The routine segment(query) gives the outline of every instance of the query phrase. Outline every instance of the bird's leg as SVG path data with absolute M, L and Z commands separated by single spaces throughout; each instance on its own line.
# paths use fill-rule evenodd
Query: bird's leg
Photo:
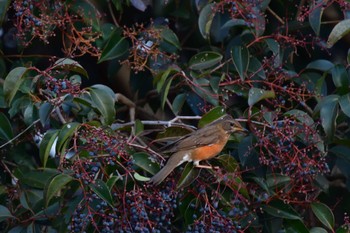
M 214 167 L 210 165 L 201 165 L 200 166 L 199 161 L 194 161 L 193 163 L 195 167 L 199 168 L 210 169 L 218 169 L 217 165 L 216 167 Z

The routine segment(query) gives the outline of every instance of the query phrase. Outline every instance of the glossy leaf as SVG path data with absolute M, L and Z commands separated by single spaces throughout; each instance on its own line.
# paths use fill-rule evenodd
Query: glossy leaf
M 19 180 L 28 186 L 40 189 L 44 189 L 49 180 L 54 176 L 55 176 L 60 173 L 56 170 L 45 170 L 43 171 L 35 171 L 27 172 L 24 177 Z
M 122 177 L 117 176 L 113 176 L 111 177 L 110 177 L 106 183 L 107 186 L 110 191 L 111 191 L 113 187 L 119 179 L 122 179 Z
M 330 48 L 339 40 L 350 32 L 350 19 L 346 19 L 338 23 L 332 30 L 328 38 L 327 43 L 327 47 Z
M 345 146 L 341 145 L 336 145 L 338 146 L 335 146 L 329 149 L 329 153 L 330 152 L 334 154 L 338 157 L 343 159 L 349 163 L 350 163 L 350 147 Z
M 166 42 L 170 44 L 178 49 L 181 49 L 181 46 L 179 40 L 177 36 L 171 29 L 167 28 L 166 28 L 162 30 L 161 34 L 161 38 Z
M 114 92 L 108 87 L 103 85 L 94 85 L 89 88 L 92 101 L 94 105 L 98 110 L 101 114 L 103 116 L 102 123 L 107 125 L 112 124 L 115 119 L 116 114 L 114 97 L 110 94 Z
M 145 171 L 149 172 L 150 174 L 154 175 L 158 172 L 159 168 L 159 165 L 150 159 L 150 156 L 146 153 L 142 152 L 138 152 L 133 154 L 134 165 L 140 168 Z
M 300 122 L 304 123 L 309 126 L 312 126 L 314 124 L 314 120 L 305 112 L 297 109 L 293 109 L 285 113 L 286 116 L 293 116 Z
M 198 176 L 200 172 L 200 169 L 195 167 L 194 167 L 193 163 L 187 163 L 178 181 L 177 185 L 177 189 L 178 189 L 184 188 L 190 185 Z
M 47 207 L 51 199 L 67 184 L 74 179 L 70 176 L 66 174 L 58 174 L 58 175 L 53 177 L 46 186 L 44 190 L 45 206 Z
M 148 177 L 143 176 L 136 172 L 134 174 L 134 178 L 139 181 L 144 182 L 148 181 L 151 179 Z
M 167 97 L 171 86 L 172 80 L 173 82 L 173 77 L 170 78 L 165 81 L 165 85 L 163 87 L 161 91 L 161 106 L 163 110 L 165 105 L 165 104 L 167 100 Z
M 108 203 L 112 208 L 114 207 L 113 203 L 114 203 L 111 193 L 107 185 L 102 180 L 98 179 L 93 183 L 92 183 L 89 185 L 90 187 L 93 191 L 95 193 L 102 199 Z
M 198 53 L 191 58 L 189 62 L 189 68 L 193 70 L 202 70 L 207 69 L 216 65 L 220 63 L 223 57 L 220 53 L 212 51 L 206 51 Z
M 1 222 L 9 218 L 14 218 L 14 217 L 11 213 L 8 208 L 2 205 L 0 205 L 0 222 Z
M 291 180 L 292 179 L 288 176 L 279 174 L 269 174 L 271 175 L 267 175 L 266 179 L 266 183 L 269 188 L 273 188 L 286 186 L 286 185 L 290 184 Z
M 319 3 L 318 5 L 318 1 L 316 1 L 314 5 L 313 3 L 310 10 L 309 19 L 309 21 L 310 25 L 314 32 L 315 32 L 316 36 L 319 36 L 320 32 L 321 20 L 323 12 L 323 8 Z
M 214 5 L 212 2 L 211 4 L 207 4 L 201 11 L 199 15 L 198 22 L 198 24 L 199 30 L 204 39 L 210 40 L 210 33 L 211 27 L 215 14 L 212 8 Z
M 56 61 L 53 66 L 53 69 L 64 70 L 68 70 L 82 75 L 88 78 L 88 74 L 86 70 L 76 61 L 73 60 L 69 58 L 61 58 Z
M 335 95 L 331 95 L 326 97 L 319 103 L 319 106 L 316 106 L 316 109 L 320 108 L 320 114 L 322 126 L 326 134 L 328 139 L 332 138 L 334 134 L 336 125 L 336 119 L 338 115 L 338 104 L 339 96 Z
M 11 104 L 14 97 L 19 89 L 21 84 L 23 83 L 25 76 L 25 75 L 28 71 L 28 69 L 24 67 L 17 67 L 10 71 L 6 77 L 3 86 L 3 88 L 5 100 L 9 106 Z
M 250 59 L 248 70 L 251 76 L 255 79 L 259 78 L 264 80 L 265 78 L 266 80 L 266 75 L 262 65 L 260 61 L 254 57 Z
M 326 60 L 321 59 L 310 62 L 307 66 L 306 69 L 312 69 L 324 72 L 326 72 L 330 70 L 334 67 L 334 64 L 327 60 Z
M 12 126 L 10 122 L 4 113 L 0 112 L 0 138 L 1 138 L 5 140 L 11 140 L 9 139 L 13 138 L 13 133 Z
M 298 214 L 291 206 L 286 204 L 281 201 L 279 201 L 275 200 L 277 201 L 272 201 L 267 205 L 262 205 L 262 207 L 263 211 L 268 213 L 273 216 L 280 218 L 290 219 L 295 220 L 301 220 L 300 216 Z
M 249 50 L 245 47 L 238 46 L 234 46 L 231 50 L 231 55 L 233 64 L 240 77 L 242 81 L 244 81 L 246 76 L 246 71 L 248 70 L 250 59 L 250 55 Z
M 58 134 L 56 148 L 56 153 L 62 153 L 65 149 L 64 145 L 65 145 L 67 141 L 69 141 L 77 129 L 80 125 L 81 124 L 76 122 L 72 122 L 64 125 L 61 129 Z M 61 157 L 65 155 L 64 154 L 60 154 Z
M 249 90 L 248 99 L 248 105 L 251 106 L 252 106 L 258 102 L 264 99 L 271 98 L 275 98 L 275 93 L 272 89 L 271 91 L 258 88 L 253 87 Z
M 330 208 L 326 205 L 322 203 L 318 203 L 314 202 L 316 203 L 311 203 L 311 208 L 316 217 L 319 219 L 322 224 L 328 228 L 328 229 L 333 230 L 334 224 L 335 221 L 334 216 Z
M 135 130 L 135 135 L 137 135 L 141 134 L 144 130 L 144 126 L 141 121 L 137 119 L 136 121 L 135 119 L 135 126 L 134 124 Z
M 221 106 L 219 106 L 212 109 L 204 115 L 203 115 L 198 124 L 198 127 L 201 128 L 213 121 L 225 115 L 225 109 Z
M 309 232 L 312 233 L 327 233 L 328 231 L 323 228 L 319 227 L 315 227 L 311 228 Z
M 45 168 L 49 156 L 55 156 L 57 139 L 58 131 L 56 130 L 51 130 L 47 131 L 42 139 L 39 148 L 40 159 L 43 167 Z
M 99 63 L 106 61 L 123 57 L 124 55 L 128 53 L 129 48 L 129 44 L 126 39 L 122 36 L 120 30 L 114 30 L 111 34 L 109 39 L 104 47 L 102 51 L 101 56 L 98 62 Z
M 349 93 L 345 95 L 344 95 L 339 98 L 339 104 L 341 108 L 341 109 L 346 116 L 350 117 L 350 93 Z
M 303 222 L 304 221 L 298 220 L 294 220 L 286 219 L 284 220 L 285 224 L 285 229 L 286 233 L 309 233 L 309 231 Z
M 347 72 L 344 66 L 342 65 L 335 65 L 332 70 L 332 77 L 334 85 L 339 88 L 343 87 L 347 88 L 349 85 L 349 80 Z
M 235 160 L 233 156 L 225 154 L 226 155 L 221 155 L 217 157 L 217 159 L 221 164 L 221 165 L 225 170 L 225 171 L 229 172 L 233 172 L 237 171 L 238 168 L 239 170 L 239 165 L 237 161 Z
M 173 111 L 176 115 L 180 113 L 184 104 L 186 100 L 186 94 L 182 94 L 184 93 L 177 95 L 174 100 L 172 104 Z
M 221 26 L 221 30 L 224 30 L 229 28 L 230 29 L 234 28 L 232 27 L 241 26 L 246 26 L 246 22 L 242 19 L 237 19 L 233 18 L 235 19 L 231 19 L 227 21 Z
M 53 107 L 50 102 L 45 102 L 40 106 L 39 110 L 39 114 L 40 122 L 44 127 L 47 122 L 47 121 L 49 118 L 52 111 Z

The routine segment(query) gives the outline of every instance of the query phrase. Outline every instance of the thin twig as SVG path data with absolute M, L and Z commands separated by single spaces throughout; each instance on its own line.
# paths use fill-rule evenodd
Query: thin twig
M 33 126 L 39 122 L 41 120 L 39 119 L 36 120 L 30 125 L 20 133 L 13 138 L 8 141 L 0 146 L 0 149 L 11 143 L 22 135 L 27 131 Z
M 283 26 L 285 23 L 273 10 L 269 7 L 266 9 L 280 22 Z

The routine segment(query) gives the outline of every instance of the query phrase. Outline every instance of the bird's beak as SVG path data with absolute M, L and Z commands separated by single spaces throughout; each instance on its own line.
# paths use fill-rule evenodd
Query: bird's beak
M 242 127 L 234 127 L 233 130 L 235 132 L 242 132 L 247 133 L 250 132 L 246 129 Z

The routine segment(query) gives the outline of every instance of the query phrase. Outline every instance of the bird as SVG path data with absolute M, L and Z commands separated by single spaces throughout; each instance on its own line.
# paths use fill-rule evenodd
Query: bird
M 226 114 L 220 118 L 193 132 L 181 138 L 176 142 L 175 142 L 173 147 L 165 152 L 173 153 L 168 160 L 165 166 L 148 181 L 154 185 L 158 185 L 178 166 L 185 162 L 193 162 L 194 166 L 198 168 L 211 168 L 210 166 L 200 165 L 199 162 L 203 160 L 207 160 L 216 156 L 222 151 L 232 133 L 241 132 L 247 132 L 247 130 L 237 121 L 233 119 L 230 115 Z

